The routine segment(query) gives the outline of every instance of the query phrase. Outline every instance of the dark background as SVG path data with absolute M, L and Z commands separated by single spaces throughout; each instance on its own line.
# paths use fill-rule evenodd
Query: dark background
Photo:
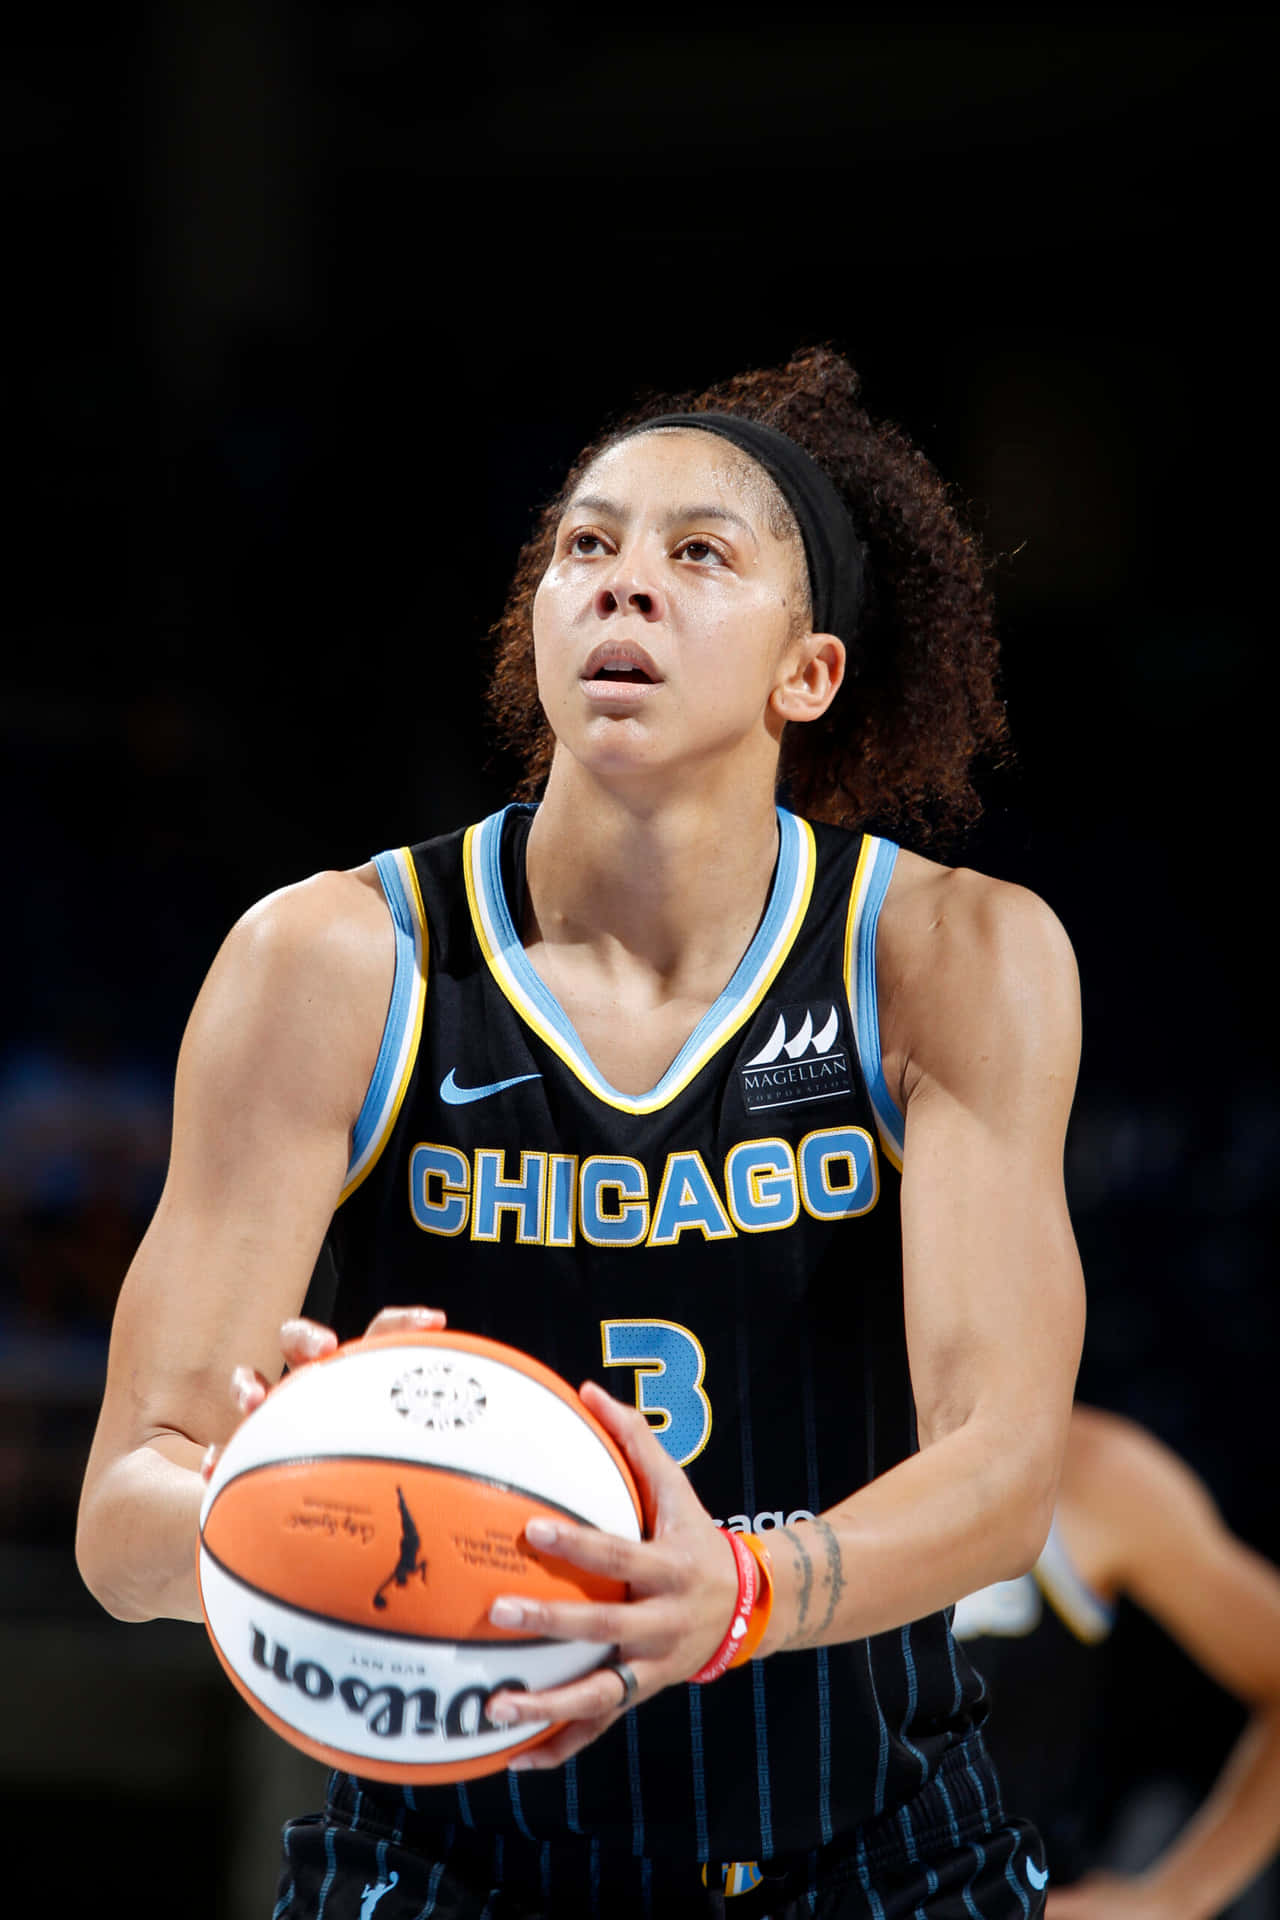
M 1067 1166 L 1091 1289 L 1082 1395 L 1132 1413 L 1204 1475 L 1234 1528 L 1280 1559 L 1272 1401 L 1277 1111 L 1269 899 L 1272 314 L 1263 116 L 1271 107 L 1260 15 L 733 7 L 697 12 L 572 12 L 534 3 L 432 12 L 419 4 L 252 5 L 29 11 L 2 64 L 6 140 L 5 633 L 1 794 L 18 881 L 0 954 L 0 1647 L 13 1706 L 0 1770 L 39 1877 L 67 1865 L 62 1835 L 74 1832 L 100 1892 L 120 1886 L 147 1911 L 211 1825 L 225 1836 L 259 1819 L 247 1715 L 212 1673 L 199 1630 L 114 1627 L 82 1593 L 69 1547 L 115 1291 L 163 1177 L 171 1064 L 194 992 L 230 920 L 268 889 L 471 819 L 504 797 L 507 769 L 481 728 L 487 632 L 534 509 L 583 441 L 642 390 L 690 387 L 831 339 L 849 352 L 874 412 L 898 420 L 951 479 L 992 556 L 1017 764 L 989 780 L 987 816 L 964 858 L 1043 893 L 1075 943 L 1087 1034 Z M 1110 1669 L 1113 1732 L 1101 1761 L 1117 1811 L 1118 1848 L 1204 1788 L 1239 1713 L 1138 1616 L 1125 1614 Z M 229 1889 L 229 1868 L 197 1875 L 182 1895 L 189 1916 L 258 1911 Z M 146 1824 L 148 1873 L 120 1838 Z

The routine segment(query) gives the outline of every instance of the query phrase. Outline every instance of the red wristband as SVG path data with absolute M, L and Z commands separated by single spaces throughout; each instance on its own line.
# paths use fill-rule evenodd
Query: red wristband
M 759 1566 L 753 1553 L 734 1532 L 727 1532 L 726 1536 L 734 1554 L 738 1577 L 738 1594 L 730 1624 L 723 1641 L 703 1668 L 690 1677 L 694 1684 L 704 1684 L 721 1676 L 728 1668 L 746 1633 L 759 1590 L 761 1576 Z

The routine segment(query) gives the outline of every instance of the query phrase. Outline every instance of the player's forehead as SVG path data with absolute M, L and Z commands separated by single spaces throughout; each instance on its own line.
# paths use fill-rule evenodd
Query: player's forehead
M 789 511 L 771 476 L 746 454 L 719 435 L 686 428 L 665 428 L 631 434 L 604 449 L 586 470 L 566 504 L 585 498 L 615 502 L 622 510 L 633 511 L 649 500 L 665 508 L 723 505 L 748 522 L 760 538 L 785 538 Z

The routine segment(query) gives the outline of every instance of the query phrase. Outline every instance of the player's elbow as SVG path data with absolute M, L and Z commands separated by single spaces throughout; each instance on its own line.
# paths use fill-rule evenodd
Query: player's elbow
M 143 1623 L 158 1617 L 158 1611 L 138 1589 L 127 1560 L 122 1558 L 121 1545 L 128 1533 L 107 1499 L 102 1484 L 88 1485 L 82 1495 L 75 1537 L 75 1561 L 81 1578 L 89 1593 L 110 1616 L 125 1623 Z
M 1047 1540 L 1053 1516 L 1053 1496 L 1029 1491 L 1017 1505 L 1011 1517 L 1012 1523 L 1008 1544 L 1009 1570 L 1002 1578 L 1016 1579 L 1030 1571 L 1038 1560 Z
M 991 1577 L 998 1580 L 1015 1580 L 1031 1570 L 1043 1550 L 1053 1518 L 1060 1464 L 1055 1451 L 1025 1446 L 1006 1458 L 1002 1471 L 991 1476 L 983 1503 L 993 1548 L 993 1560 L 998 1563 Z
M 77 1531 L 75 1547 L 76 1564 L 81 1578 L 89 1593 L 108 1614 L 121 1622 L 140 1623 L 156 1616 L 140 1604 L 114 1576 L 114 1568 L 105 1563 L 90 1529 L 82 1524 Z

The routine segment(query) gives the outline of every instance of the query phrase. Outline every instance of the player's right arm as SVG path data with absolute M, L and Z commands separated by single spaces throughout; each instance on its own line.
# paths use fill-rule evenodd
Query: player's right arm
M 200 1464 L 209 1446 L 226 1442 L 240 1412 L 228 1388 L 234 1370 L 245 1367 L 265 1384 L 281 1373 L 280 1325 L 298 1312 L 348 1167 L 351 1133 L 374 1069 L 394 973 L 394 934 L 372 868 L 317 876 L 259 902 L 228 935 L 197 998 L 181 1047 L 176 1079 L 171 1160 L 158 1208 L 124 1281 L 114 1319 L 103 1402 L 82 1488 L 76 1548 L 81 1577 L 108 1611 L 122 1619 L 201 1618 L 195 1576 L 195 1539 L 201 1492 Z

